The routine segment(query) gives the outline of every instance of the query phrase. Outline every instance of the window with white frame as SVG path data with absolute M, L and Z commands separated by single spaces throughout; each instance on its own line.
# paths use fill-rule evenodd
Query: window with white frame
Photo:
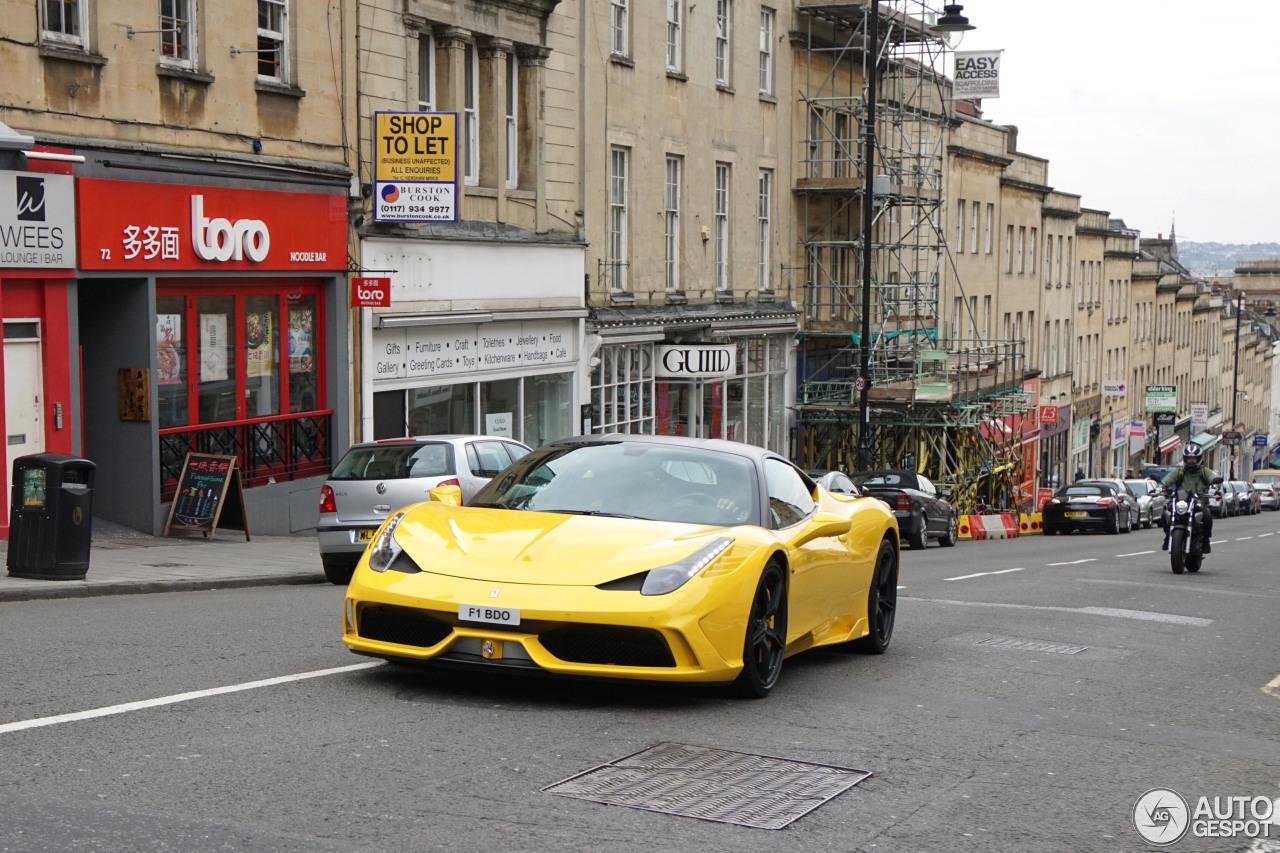
M 984 231 L 984 254 L 990 255 L 992 252 L 992 234 L 994 214 L 994 203 L 990 203 L 986 204 Z
M 417 41 L 417 107 L 419 111 L 435 111 L 435 47 L 434 38 L 430 32 L 424 32 L 419 34 Z
M 1011 224 L 1006 226 L 1006 238 L 1004 248 L 1004 271 L 1011 274 L 1013 270 L 1013 250 L 1014 226 Z
M 628 188 L 629 152 L 627 148 L 615 147 L 610 150 L 610 184 L 608 232 L 608 253 L 607 263 L 610 274 L 610 289 L 614 291 L 627 291 L 628 247 L 627 239 L 628 223 Z
M 519 118 L 518 114 L 519 88 L 519 67 L 515 54 L 507 54 L 507 64 L 506 111 L 505 115 L 506 127 L 506 187 L 515 189 L 519 183 Z
M 1019 226 L 1017 234 L 1017 271 L 1020 275 L 1025 273 L 1025 250 L 1026 230 L 1026 226 Z
M 88 50 L 88 0 L 43 0 L 42 38 L 46 41 L 67 47 Z
M 714 274 L 715 288 L 721 291 L 730 289 L 729 270 L 729 206 L 730 184 L 730 163 L 715 163 L 714 228 L 715 251 L 714 266 Z
M 665 284 L 668 290 L 679 290 L 680 284 L 679 268 L 680 250 L 680 213 L 682 160 L 678 157 L 668 156 L 665 162 L 664 201 L 664 252 Z
M 980 207 L 980 201 L 972 201 L 969 242 L 969 252 L 975 254 L 978 252 L 978 226 Z
M 257 0 L 257 74 L 259 78 L 281 83 L 288 83 L 288 7 L 287 0 Z
M 612 54 L 619 56 L 629 56 L 629 13 L 628 6 L 629 0 L 610 0 L 610 49 Z
M 731 0 L 716 0 L 715 61 L 715 80 L 718 85 L 728 86 L 731 82 L 730 77 L 731 54 L 730 47 L 731 25 Z
M 678 72 L 682 71 L 682 8 L 684 0 L 666 0 L 667 14 L 666 65 L 667 71 Z
M 759 74 L 759 93 L 763 95 L 772 95 L 774 90 L 774 67 L 773 45 L 776 16 L 775 10 L 762 7 L 760 17 Z
M 1037 271 L 1037 263 L 1038 229 L 1032 226 L 1029 232 L 1029 241 L 1027 245 L 1028 256 L 1027 263 L 1027 268 L 1032 275 L 1035 275 Z
M 161 46 L 160 57 L 165 64 L 194 69 L 196 60 L 195 48 L 196 42 L 196 29 L 195 8 L 197 0 L 161 0 L 160 5 L 159 33 Z
M 771 170 L 763 169 L 759 172 L 757 224 L 758 242 L 758 285 L 761 290 L 771 289 L 770 252 L 770 228 L 773 174 Z
M 955 224 L 955 244 L 957 253 L 962 254 L 964 251 L 964 226 L 965 212 L 967 203 L 965 199 L 960 199 L 956 207 Z
M 478 116 L 479 82 L 478 51 L 474 43 L 467 42 L 464 51 L 464 101 L 462 134 L 464 169 L 464 181 L 466 185 L 477 185 L 479 180 L 479 120 Z

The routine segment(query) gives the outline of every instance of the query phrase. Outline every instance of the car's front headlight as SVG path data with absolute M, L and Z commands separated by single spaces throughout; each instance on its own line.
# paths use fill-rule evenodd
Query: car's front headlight
M 368 551 L 368 564 L 371 569 L 380 573 L 387 571 L 395 559 L 402 551 L 394 536 L 394 532 L 405 516 L 405 512 L 398 512 L 386 522 L 369 546 Z
M 667 565 L 649 571 L 640 590 L 645 595 L 660 595 L 669 593 L 679 588 L 717 558 L 735 541 L 731 538 L 721 537 L 712 541 L 688 557 Z

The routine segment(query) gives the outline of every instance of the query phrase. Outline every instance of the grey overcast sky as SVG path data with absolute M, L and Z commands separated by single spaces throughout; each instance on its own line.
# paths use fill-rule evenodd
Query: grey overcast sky
M 1082 206 L 1108 211 L 1149 238 L 1168 233 L 1174 223 L 1179 240 L 1232 243 L 1280 242 L 1280 52 L 1272 43 L 1280 29 L 1280 1 L 1260 0 L 1246 4 L 1189 0 L 965 0 L 963 12 L 974 26 L 958 44 L 959 51 L 1003 49 L 999 98 L 983 100 L 985 119 L 1019 127 L 1018 150 L 1049 160 L 1049 184 L 1059 191 L 1080 194 Z

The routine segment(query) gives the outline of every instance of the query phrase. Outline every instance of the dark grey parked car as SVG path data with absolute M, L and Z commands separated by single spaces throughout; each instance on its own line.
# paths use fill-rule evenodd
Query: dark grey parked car
M 437 435 L 390 439 L 354 445 L 338 463 L 321 489 L 317 535 L 325 576 L 334 584 L 348 584 L 354 568 L 376 530 L 389 515 L 406 505 L 428 500 L 432 489 L 444 485 L 459 486 L 464 506 L 490 478 L 530 451 L 528 446 L 510 439 L 475 435 Z
M 926 476 L 910 470 L 876 470 L 853 473 L 851 479 L 862 495 L 876 497 L 890 506 L 897 518 L 901 539 L 913 549 L 925 549 L 930 538 L 936 539 L 942 547 L 953 547 L 958 539 L 958 515 L 954 506 L 941 496 L 936 487 Z

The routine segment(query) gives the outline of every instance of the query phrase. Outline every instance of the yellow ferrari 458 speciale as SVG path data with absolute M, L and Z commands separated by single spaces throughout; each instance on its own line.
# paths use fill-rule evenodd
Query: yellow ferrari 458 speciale
M 592 435 L 564 439 L 535 450 L 492 479 L 465 507 L 434 500 L 408 506 L 387 517 L 358 563 L 344 599 L 343 640 L 352 651 L 394 661 L 461 665 L 569 676 L 733 685 L 743 696 L 762 697 L 774 687 L 786 657 L 813 647 L 840 644 L 878 655 L 889 646 L 894 624 L 899 570 L 899 536 L 894 514 L 880 499 L 830 494 L 787 459 L 761 448 L 730 441 L 632 435 Z

